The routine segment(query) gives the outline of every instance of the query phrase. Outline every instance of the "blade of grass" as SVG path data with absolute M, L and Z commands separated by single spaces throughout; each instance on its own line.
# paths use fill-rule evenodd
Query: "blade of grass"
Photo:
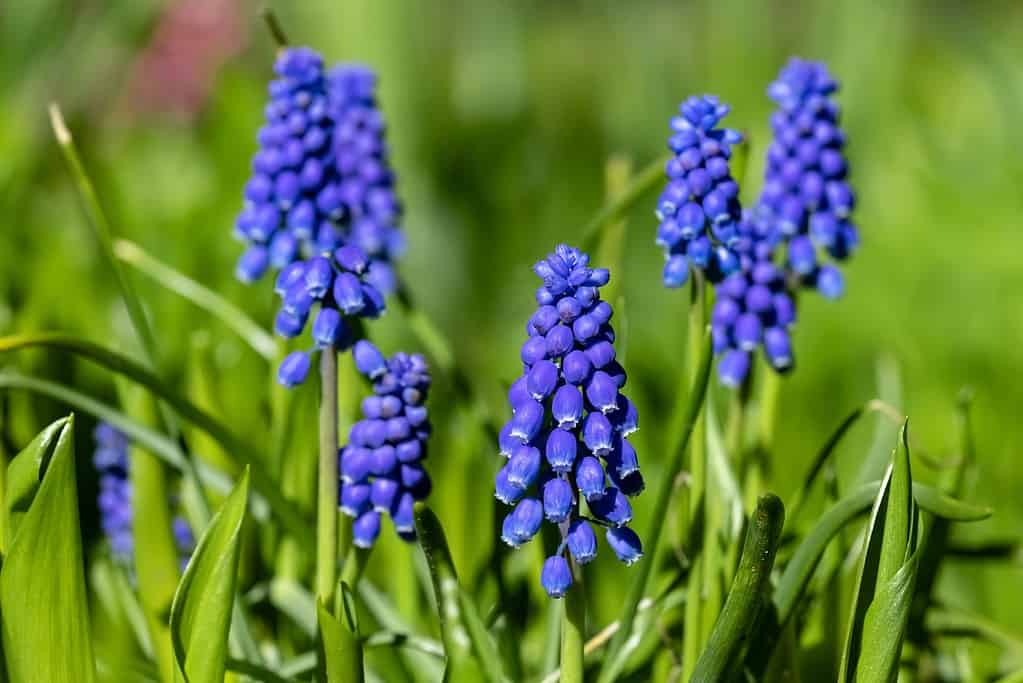
M 659 478 L 658 487 L 653 510 L 660 511 L 667 510 L 675 479 L 681 470 L 684 457 L 696 422 L 706 396 L 710 373 L 712 354 L 709 331 L 705 330 L 701 346 L 701 352 L 696 373 L 686 396 L 679 395 L 679 405 L 684 406 L 681 412 L 683 417 L 678 438 L 667 458 L 664 470 Z M 652 570 L 656 563 L 665 519 L 665 514 L 654 514 L 647 536 L 649 545 L 647 551 L 648 559 L 638 565 L 623 606 L 619 629 L 608 648 L 608 653 L 598 681 L 602 683 L 609 683 L 613 680 L 608 666 L 629 637 L 639 605 L 647 589 Z
M 211 314 L 230 328 L 258 354 L 269 362 L 273 361 L 277 354 L 277 341 L 241 309 L 212 290 L 154 257 L 137 244 L 127 239 L 116 239 L 113 243 L 113 251 L 117 258 L 140 271 L 168 290 L 175 293 Z
M 239 463 L 250 467 L 254 488 L 263 496 L 279 518 L 296 537 L 308 539 L 311 535 L 310 526 L 302 513 L 283 497 L 279 486 L 264 469 L 262 465 L 252 454 L 259 452 L 258 448 L 246 443 L 226 426 L 167 385 L 147 368 L 124 355 L 96 344 L 61 333 L 41 333 L 0 337 L 0 353 L 34 347 L 62 349 L 91 360 L 146 387 L 183 417 L 205 431 L 222 445 L 227 453 Z M 183 471 L 188 476 L 191 459 L 183 456 Z

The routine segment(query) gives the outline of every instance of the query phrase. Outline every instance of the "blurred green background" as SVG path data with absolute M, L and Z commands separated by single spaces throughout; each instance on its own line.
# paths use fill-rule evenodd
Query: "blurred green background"
M 276 4 L 291 41 L 319 48 L 328 60 L 366 61 L 381 73 L 380 95 L 406 212 L 408 251 L 400 265 L 419 302 L 454 339 L 461 362 L 491 391 L 494 408 L 504 412 L 499 388 L 519 371 L 518 352 L 536 284 L 528 266 L 560 241 L 573 242 L 603 201 L 605 160 L 623 154 L 641 168 L 664 152 L 668 119 L 688 94 L 716 93 L 733 106 L 727 124 L 748 131 L 753 151 L 742 194 L 749 202 L 759 190 L 770 106 L 764 89 L 790 54 L 824 60 L 839 79 L 863 245 L 847 269 L 847 295 L 838 304 L 803 296 L 796 334 L 797 371 L 784 382 L 773 482 L 786 498 L 816 450 L 847 412 L 878 393 L 878 367 L 898 370 L 903 390 L 890 397 L 910 416 L 915 442 L 936 459 L 955 457 L 954 402 L 961 387 L 973 387 L 980 467 L 966 497 L 995 506 L 995 517 L 969 529 L 973 541 L 1016 534 L 1023 523 L 1023 465 L 1018 445 L 1023 439 L 1023 267 L 1023 154 L 1023 3 L 897 2 L 569 2 L 305 0 Z M 274 49 L 258 17 L 261 4 L 228 0 L 198 2 L 33 0 L 0 6 L 0 334 L 57 328 L 130 349 L 132 336 L 110 275 L 84 222 L 44 112 L 50 99 L 62 105 L 117 232 L 234 301 L 269 327 L 274 304 L 269 282 L 246 288 L 232 276 L 240 246 L 229 237 L 253 151 Z M 627 346 L 628 391 L 639 407 L 643 427 L 636 440 L 648 481 L 658 476 L 667 418 L 683 367 L 687 293 L 662 289 L 651 193 L 630 216 L 625 265 L 614 277 L 623 283 L 627 314 L 617 327 Z M 162 344 L 168 376 L 184 383 L 198 348 L 211 360 L 218 409 L 240 432 L 265 432 L 270 369 L 215 319 L 137 277 Z M 474 576 L 490 548 L 490 480 L 498 464 L 495 446 L 480 442 L 450 408 L 458 398 L 442 378 L 431 403 L 439 428 L 433 449 L 434 497 L 462 574 Z M 980 610 L 1023 630 L 1023 568 L 963 561 L 945 576 L 942 598 Z M 96 368 L 57 353 L 2 358 L 113 401 L 113 383 Z M 14 439 L 20 444 L 65 407 L 21 394 L 11 396 Z M 405 322 L 394 312 L 373 328 L 384 351 L 417 350 Z M 839 449 L 843 472 L 853 472 L 871 447 L 873 425 L 868 420 Z M 612 587 L 628 575 L 602 552 L 595 585 Z M 385 581 L 384 559 L 409 557 L 389 534 L 370 573 Z M 619 599 L 613 590 L 594 609 L 598 625 L 612 619 Z M 655 515 L 648 496 L 636 508 L 639 530 Z M 80 467 L 87 471 L 89 440 L 82 429 Z

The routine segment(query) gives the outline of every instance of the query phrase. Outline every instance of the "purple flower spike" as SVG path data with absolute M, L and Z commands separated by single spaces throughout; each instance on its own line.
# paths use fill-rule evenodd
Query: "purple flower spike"
M 361 406 L 364 419 L 354 424 L 348 434 L 349 444 L 340 449 L 340 510 L 353 518 L 353 541 L 361 547 L 371 547 L 380 532 L 382 514 L 389 514 L 400 538 L 409 541 L 414 540 L 413 503 L 429 496 L 432 484 L 421 463 L 427 454 L 427 441 L 431 430 L 424 404 L 431 382 L 428 366 L 422 356 L 398 353 L 388 359 L 368 341 L 359 341 L 353 352 L 357 369 L 373 382 L 373 395 L 363 400 Z M 514 468 L 510 464 L 500 471 L 496 480 L 496 495 L 505 503 L 515 503 L 525 492 L 524 480 L 535 477 L 540 463 L 533 464 L 525 452 Z M 524 448 L 517 439 L 508 445 L 509 454 L 516 448 Z M 532 460 L 539 461 L 539 452 L 532 448 Z M 509 474 L 513 471 L 517 483 L 509 483 Z
M 500 431 L 498 447 L 508 460 L 495 476 L 495 498 L 515 508 L 502 521 L 502 541 L 516 548 L 534 538 L 544 520 L 557 526 L 562 541 L 556 554 L 546 561 L 541 580 L 550 596 L 561 598 L 573 583 L 568 556 L 581 566 L 596 557 L 596 537 L 593 526 L 579 513 L 583 499 L 600 524 L 625 525 L 632 519 L 632 508 L 627 498 L 642 492 L 644 485 L 634 447 L 625 439 L 639 427 L 636 407 L 622 392 L 626 382 L 626 371 L 616 359 L 612 307 L 600 298 L 600 288 L 611 280 L 608 270 L 590 267 L 588 255 L 562 244 L 533 268 L 544 283 L 535 294 L 538 307 L 525 326 L 527 337 L 519 353 L 525 369 L 507 392 L 512 416 Z M 706 154 L 718 155 L 735 141 L 732 136 L 712 138 L 717 147 Z M 703 180 L 721 189 L 722 169 L 718 168 Z M 679 226 L 666 225 L 666 242 L 678 241 Z M 683 183 L 688 169 L 675 169 Z M 708 240 L 705 254 L 711 254 L 712 246 Z M 723 193 L 728 201 L 735 194 Z

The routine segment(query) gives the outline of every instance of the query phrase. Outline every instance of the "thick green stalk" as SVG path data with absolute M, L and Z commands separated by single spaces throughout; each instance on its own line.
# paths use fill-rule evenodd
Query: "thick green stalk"
M 582 573 L 573 560 L 571 564 L 575 577 L 574 584 L 564 597 L 564 613 L 562 621 L 560 671 L 560 682 L 565 683 L 582 683 L 584 679 L 584 660 L 586 599 L 584 587 L 581 583 Z
M 724 680 L 732 667 L 741 662 L 741 651 L 749 639 L 750 633 L 767 598 L 773 564 L 784 522 L 784 506 L 776 496 L 769 494 L 760 498 L 750 524 L 737 573 L 725 605 L 691 678 L 684 679 L 701 683 L 713 683 Z
M 317 514 L 316 593 L 325 607 L 333 604 L 338 552 L 338 384 L 337 355 L 334 346 L 328 346 L 322 350 L 320 360 L 321 398 L 319 412 L 319 452 Z
M 690 680 L 703 641 L 702 610 L 706 587 L 706 551 L 693 557 L 693 564 L 689 575 L 682 654 L 683 680 Z M 706 479 L 707 475 L 705 410 L 701 404 L 694 426 L 689 450 L 690 492 L 688 510 L 685 511 L 687 523 L 680 526 L 683 530 L 678 542 L 683 544 L 688 536 L 688 527 L 692 524 L 699 524 L 706 513 Z M 689 338 L 689 376 L 691 382 L 698 371 L 699 340 L 706 326 L 706 284 L 698 271 L 693 271 L 692 276 L 688 334 Z M 714 540 L 704 535 L 703 542 L 704 551 Z
M 341 581 L 355 591 L 364 572 L 370 558 L 372 548 L 361 548 L 352 546 L 346 556 L 346 559 L 342 570 Z

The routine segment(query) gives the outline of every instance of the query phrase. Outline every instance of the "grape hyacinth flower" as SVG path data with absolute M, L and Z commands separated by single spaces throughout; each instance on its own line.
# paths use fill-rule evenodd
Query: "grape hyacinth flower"
M 339 451 L 340 491 L 340 507 L 342 512 L 353 518 L 353 543 L 360 548 L 370 548 L 380 534 L 382 513 L 389 513 L 399 537 L 409 541 L 415 540 L 414 502 L 426 499 L 431 490 L 431 481 L 422 464 L 427 455 L 427 444 L 431 429 L 425 404 L 431 380 L 428 366 L 421 355 L 398 353 L 387 360 L 371 342 L 361 340 L 354 345 L 353 354 L 357 369 L 373 383 L 373 394 L 362 401 L 361 408 L 363 419 L 351 426 L 348 444 Z
M 501 430 L 499 447 L 507 461 L 496 476 L 495 497 L 514 509 L 503 519 L 502 540 L 516 549 L 536 536 L 544 519 L 558 526 L 562 541 L 556 553 L 546 560 L 540 581 L 551 598 L 561 598 L 572 584 L 572 573 L 565 553 L 581 565 L 596 558 L 596 526 L 604 527 L 611 550 L 628 565 L 642 557 L 641 540 L 626 527 L 633 517 L 628 497 L 639 494 L 644 487 L 635 450 L 626 438 L 638 428 L 636 408 L 621 392 L 627 375 L 615 358 L 611 305 L 599 298 L 599 288 L 609 282 L 609 271 L 588 267 L 589 257 L 577 249 L 560 244 L 554 252 L 533 267 L 544 282 L 535 295 L 539 306 L 527 324 L 528 338 L 520 350 L 525 372 L 508 391 L 513 417 Z
M 763 348 L 769 365 L 778 372 L 787 371 L 794 365 L 789 330 L 795 319 L 795 304 L 788 291 L 784 271 L 773 262 L 774 251 L 781 238 L 773 223 L 760 212 L 745 210 L 738 229 L 739 237 L 734 247 L 740 262 L 740 269 L 723 280 L 716 288 L 716 299 L 712 312 L 711 327 L 714 352 L 722 355 L 718 368 L 720 383 L 730 387 L 739 387 L 748 375 L 752 362 L 752 353 L 759 347 Z
M 99 474 L 99 494 L 98 499 L 101 527 L 110 544 L 113 555 L 120 562 L 130 565 L 133 559 L 133 521 L 132 492 L 129 476 L 129 441 L 126 435 L 109 423 L 100 422 L 94 430 L 94 439 L 97 446 L 92 460 Z M 182 516 L 175 516 L 171 530 L 179 555 L 180 569 L 184 569 L 195 547 L 194 535 L 187 521 Z
M 388 160 L 383 119 L 375 101 L 375 75 L 366 67 L 343 65 L 326 72 L 321 57 L 312 49 L 299 47 L 282 50 L 275 64 L 276 79 L 270 83 L 265 124 L 257 135 L 260 147 L 253 160 L 253 174 L 245 188 L 245 206 L 237 222 L 236 234 L 249 245 L 236 267 L 239 279 L 248 283 L 257 280 L 270 270 L 278 271 L 275 290 L 283 301 L 273 328 L 286 339 L 301 335 L 312 317 L 312 335 L 316 348 L 347 349 L 353 341 L 351 317 L 375 318 L 384 310 L 384 297 L 396 289 L 396 279 L 391 264 L 402 248 L 401 208 L 394 189 L 394 175 Z M 291 387 L 305 381 L 311 362 L 307 351 L 297 351 L 283 361 L 277 374 L 281 383 Z
M 290 264 L 279 273 L 274 289 L 282 298 L 283 304 L 275 319 L 275 332 L 286 338 L 296 337 L 302 333 L 308 320 L 312 318 L 312 337 L 316 349 L 334 348 L 337 352 L 347 350 L 355 340 L 353 318 L 377 318 L 385 309 L 384 297 L 380 290 L 370 282 L 370 261 L 364 251 L 353 245 L 344 245 L 329 253 Z M 308 351 L 301 350 L 290 353 L 282 362 L 278 371 L 278 379 L 281 384 L 291 387 L 302 383 L 307 376 L 311 363 Z
M 100 525 L 109 543 L 114 557 L 123 562 L 130 564 L 133 554 L 131 483 L 128 478 L 128 441 L 126 436 L 110 424 L 101 422 L 94 430 L 94 437 L 96 448 L 93 458 L 94 465 L 99 473 L 99 487 L 98 504 L 100 515 Z
M 738 269 L 738 258 L 733 248 L 737 238 L 741 210 L 738 198 L 739 185 L 732 177 L 729 162 L 733 145 L 742 140 L 739 131 L 717 127 L 730 108 L 712 95 L 689 97 L 680 107 L 680 115 L 671 119 L 672 135 L 667 143 L 674 155 L 665 166 L 668 182 L 658 201 L 656 215 L 660 222 L 657 233 L 657 243 L 665 249 L 666 264 L 662 275 L 665 287 L 681 287 L 687 280 L 690 266 L 703 272 L 711 282 L 717 282 Z
M 846 137 L 839 124 L 840 110 L 832 97 L 839 87 L 824 64 L 793 58 L 783 68 L 778 79 L 768 87 L 768 95 L 778 106 L 770 121 L 774 139 L 768 149 L 764 186 L 759 203 L 774 222 L 787 243 L 786 268 L 804 286 L 814 287 L 827 298 L 839 298 L 844 288 L 841 272 L 833 265 L 824 262 L 825 255 L 839 261 L 845 260 L 858 244 L 858 232 L 850 218 L 856 199 L 848 180 L 848 164 L 844 151 Z

